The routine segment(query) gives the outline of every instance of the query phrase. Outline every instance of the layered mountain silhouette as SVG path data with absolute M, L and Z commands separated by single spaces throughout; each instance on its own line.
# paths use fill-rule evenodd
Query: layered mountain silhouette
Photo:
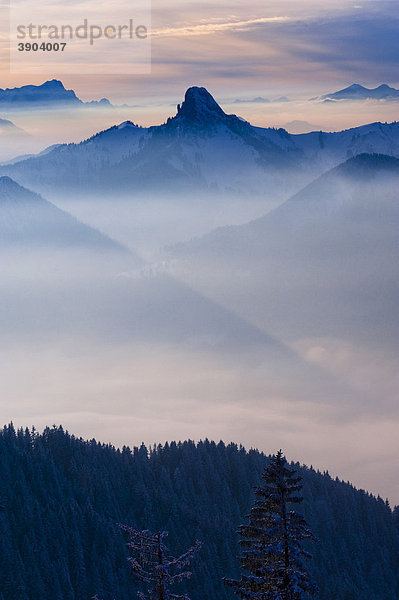
M 159 268 L 148 266 L 137 256 L 98 231 L 84 224 L 38 195 L 21 186 L 8 177 L 0 177 L 0 250 L 3 262 L 2 276 L 3 290 L 1 301 L 1 326 L 3 333 L 22 331 L 39 334 L 50 331 L 73 332 L 103 340 L 183 342 L 193 347 L 202 346 L 234 348 L 254 344 L 274 349 L 277 354 L 285 352 L 279 344 L 238 317 L 175 280 Z
M 0 179 L 0 251 L 2 259 L 0 310 L 0 328 L 4 337 L 17 341 L 19 337 L 33 339 L 74 337 L 102 345 L 117 344 L 153 345 L 169 352 L 174 348 L 222 359 L 254 355 L 262 364 L 262 374 L 276 385 L 286 386 L 283 374 L 288 366 L 305 390 L 325 385 L 343 396 L 348 392 L 317 369 L 306 364 L 293 352 L 268 333 L 249 323 L 246 319 L 209 298 L 166 272 L 162 265 L 148 265 L 99 232 L 81 223 L 64 211 L 6 177 Z
M 397 233 L 399 222 L 399 208 L 396 191 L 399 183 L 399 160 L 390 156 L 362 154 L 326 173 L 269 214 L 242 226 L 221 228 L 204 237 L 170 249 L 170 253 L 190 281 L 196 280 L 199 287 L 231 308 L 243 310 L 244 314 L 260 326 L 262 322 L 295 335 L 329 335 L 333 333 L 377 340 L 383 343 L 389 340 L 394 343 L 399 331 L 399 321 L 393 308 L 399 296 L 399 241 Z
M 48 190 L 104 193 L 125 192 L 132 196 L 144 191 L 187 194 L 192 191 L 216 194 L 232 194 L 248 197 L 293 193 L 300 185 L 304 185 L 326 170 L 353 156 L 363 153 L 379 153 L 399 157 L 399 124 L 376 123 L 336 133 L 315 132 L 297 135 L 290 134 L 283 130 L 256 127 L 234 115 L 227 115 L 205 88 L 194 87 L 187 90 L 184 102 L 178 106 L 177 114 L 163 125 L 142 129 L 129 122 L 110 128 L 79 144 L 62 144 L 43 155 L 15 162 L 0 169 L 1 174 L 8 175 L 42 194 Z
M 337 219 L 342 219 L 347 222 L 349 228 L 355 228 L 357 224 L 354 220 L 345 218 L 356 210 L 358 218 L 364 212 L 389 208 L 395 211 L 395 188 L 391 189 L 393 183 L 399 180 L 399 159 L 383 155 L 363 154 L 349 160 L 324 174 L 270 213 L 247 224 L 233 227 L 222 227 L 199 239 L 175 246 L 171 251 L 202 255 L 217 256 L 257 257 L 267 260 L 271 247 L 287 247 L 286 235 L 303 238 L 310 246 L 316 246 L 315 236 L 309 236 L 309 227 L 326 235 L 328 227 Z M 387 216 L 386 224 L 394 225 Z

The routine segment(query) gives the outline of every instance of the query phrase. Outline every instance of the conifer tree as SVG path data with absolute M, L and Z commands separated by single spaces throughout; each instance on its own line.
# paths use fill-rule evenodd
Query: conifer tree
M 236 594 L 246 600 L 301 600 L 304 594 L 312 595 L 318 591 L 303 562 L 311 556 L 301 547 L 304 540 L 315 540 L 304 518 L 293 509 L 293 505 L 298 504 L 302 501 L 301 492 L 301 479 L 288 464 L 281 450 L 270 459 L 271 461 L 262 474 L 263 485 L 255 489 L 256 500 L 249 514 L 249 523 L 239 527 L 238 532 L 241 536 L 240 545 L 242 549 L 241 564 L 243 572 L 240 580 L 224 579 L 225 583 L 233 587 Z
M 150 586 L 147 593 L 138 592 L 139 600 L 191 600 L 187 595 L 178 595 L 172 593 L 169 588 L 175 584 L 189 578 L 192 573 L 184 568 L 190 564 L 195 554 L 201 547 L 201 543 L 197 541 L 189 550 L 177 558 L 171 556 L 163 540 L 167 537 L 168 532 L 162 532 L 152 533 L 148 530 L 140 531 L 124 525 L 119 526 L 127 533 L 129 540 L 127 545 L 131 554 L 128 559 L 134 575 L 142 582 Z
M 393 512 L 393 517 L 394 523 L 399 530 L 399 506 L 395 506 Z

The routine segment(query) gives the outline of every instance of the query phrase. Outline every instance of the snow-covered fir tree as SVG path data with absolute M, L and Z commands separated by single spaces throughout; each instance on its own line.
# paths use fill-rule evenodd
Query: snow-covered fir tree
M 176 558 L 170 555 L 169 551 L 163 540 L 167 537 L 168 531 L 153 533 L 147 530 L 140 531 L 125 525 L 119 525 L 127 533 L 129 540 L 127 544 L 130 552 L 128 559 L 134 575 L 142 582 L 148 585 L 147 593 L 138 591 L 139 600 L 191 600 L 187 595 L 172 594 L 170 587 L 190 577 L 192 573 L 185 568 L 190 564 L 192 559 L 201 546 L 199 540 L 182 555 Z
M 301 479 L 289 465 L 280 450 L 272 459 L 262 474 L 263 484 L 255 490 L 256 500 L 250 512 L 248 524 L 240 526 L 238 531 L 241 537 L 240 544 L 242 549 L 241 564 L 243 572 L 240 580 L 224 579 L 225 583 L 233 587 L 236 594 L 246 600 L 301 600 L 306 593 L 312 595 L 318 591 L 305 565 L 305 560 L 311 557 L 302 547 L 303 540 L 315 540 L 304 518 L 293 509 L 293 505 L 301 503 Z

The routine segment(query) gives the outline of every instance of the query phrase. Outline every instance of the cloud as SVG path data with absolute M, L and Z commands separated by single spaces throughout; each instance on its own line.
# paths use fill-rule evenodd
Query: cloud
M 179 99 L 188 85 L 203 84 L 220 97 L 241 98 L 244 83 L 249 97 L 263 96 L 267 98 L 301 93 L 307 98 L 357 82 L 372 86 L 385 82 L 394 86 L 397 81 L 399 22 L 393 9 L 393 3 L 381 0 L 363 2 L 361 10 L 343 1 L 333 1 L 322 5 L 309 0 L 303 3 L 284 1 L 266 3 L 254 0 L 244 7 L 232 2 L 216 5 L 210 2 L 200 3 L 175 0 L 167 6 L 158 5 L 153 8 L 152 75 L 145 77 L 93 77 L 89 79 L 72 74 L 68 77 L 67 86 L 76 88 L 81 96 L 106 95 L 117 103 L 144 103 L 156 94 L 162 103 Z M 26 78 L 17 81 L 8 74 L 7 57 L 4 53 L 2 79 L 5 84 L 27 83 Z M 307 120 L 307 115 L 286 114 L 283 122 L 298 118 Z M 28 82 L 36 82 L 32 75 Z
M 266 41 L 274 43 L 280 52 L 281 66 L 284 62 L 288 69 L 285 73 L 286 78 L 295 67 L 301 77 L 312 77 L 308 70 L 311 66 L 315 77 L 324 70 L 324 80 L 330 75 L 335 79 L 339 76 L 350 83 L 358 80 L 378 84 L 384 81 L 393 83 L 397 78 L 397 65 L 399 58 L 399 19 L 389 11 L 383 10 L 384 4 L 378 12 L 372 9 L 349 15 L 337 14 L 322 18 L 317 17 L 310 19 L 293 21 L 277 24 L 275 28 L 267 30 L 261 26 L 250 33 L 244 31 L 240 36 L 260 47 Z
M 214 22 L 197 24 L 180 27 L 168 27 L 152 30 L 152 37 L 178 37 L 210 35 L 221 32 L 232 31 L 247 31 L 258 25 L 276 23 L 283 23 L 293 20 L 289 17 L 285 16 L 277 16 L 275 17 L 263 17 L 246 20 L 232 20 L 224 22 Z

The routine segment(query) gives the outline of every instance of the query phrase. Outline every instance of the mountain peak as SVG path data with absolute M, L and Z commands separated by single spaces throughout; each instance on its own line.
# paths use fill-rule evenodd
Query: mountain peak
M 375 89 L 374 91 L 386 92 L 390 92 L 397 93 L 397 91 L 399 91 L 392 87 L 387 84 L 382 84 L 376 88 Z
M 40 87 L 55 88 L 60 88 L 65 89 L 64 85 L 63 84 L 60 80 L 54 79 L 50 80 L 49 80 L 43 83 Z
M 190 87 L 186 92 L 184 102 L 178 106 L 177 118 L 191 123 L 195 123 L 207 121 L 227 116 L 211 95 L 204 87 Z

